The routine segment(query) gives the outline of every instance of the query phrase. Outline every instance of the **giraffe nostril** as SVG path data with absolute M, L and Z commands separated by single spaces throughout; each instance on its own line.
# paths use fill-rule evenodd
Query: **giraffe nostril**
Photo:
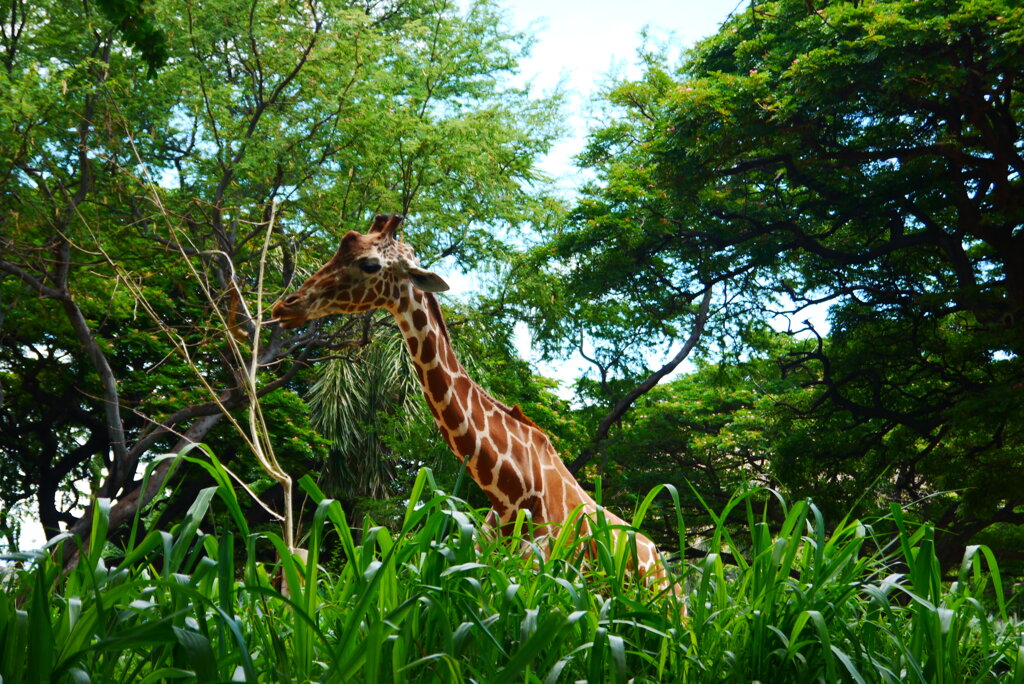
M 299 302 L 299 296 L 296 294 L 292 294 L 285 298 L 282 302 L 287 306 L 293 306 Z

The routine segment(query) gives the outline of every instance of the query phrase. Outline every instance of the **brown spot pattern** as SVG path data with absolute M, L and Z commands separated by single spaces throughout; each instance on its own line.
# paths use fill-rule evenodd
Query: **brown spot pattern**
M 480 451 L 476 458 L 477 465 L 480 475 L 480 484 L 483 488 L 489 486 L 493 481 L 493 471 L 497 461 L 493 446 L 487 438 L 484 437 L 480 439 Z
M 427 387 L 431 398 L 435 403 L 439 404 L 443 401 L 448 385 L 445 371 L 439 365 L 427 371 Z M 426 343 L 424 343 L 424 349 L 426 349 Z
M 542 490 L 544 481 L 541 459 L 535 454 L 531 460 L 532 470 L 532 482 L 528 483 L 533 489 Z
M 458 367 L 458 365 L 450 345 L 444 345 L 442 348 L 442 355 L 441 353 L 442 362 L 448 367 L 453 369 Z M 461 375 L 459 379 L 464 379 Z
M 486 426 L 486 412 L 483 406 L 480 394 L 479 392 L 474 392 L 472 399 L 470 413 L 474 427 L 478 430 L 483 431 Z
M 508 460 L 503 460 L 500 465 L 497 484 L 498 489 L 507 495 L 510 502 L 515 503 L 523 496 L 524 492 L 523 484 L 519 476 L 512 465 Z
M 454 431 L 462 425 L 464 418 L 463 411 L 457 399 L 454 396 L 442 413 L 443 420 L 447 428 Z
M 541 498 L 535 495 L 530 496 L 525 498 L 519 507 L 530 511 L 535 522 L 545 522 L 546 519 L 543 502 Z
M 494 420 L 502 414 L 492 415 L 492 420 L 490 433 L 498 453 L 506 453 L 508 445 L 507 427 L 504 420 Z
M 425 312 L 421 309 L 417 309 L 414 313 L 413 311 L 412 322 L 415 328 L 419 330 L 426 328 L 427 322 L 427 317 Z
M 465 458 L 472 457 L 475 450 L 476 442 L 476 438 L 470 431 L 465 434 L 452 438 L 452 445 L 458 456 Z M 479 467 L 479 458 L 477 462 Z
M 420 359 L 424 364 L 428 364 L 432 362 L 436 355 L 435 336 L 432 334 L 428 334 L 423 341 Z
M 568 514 L 563 503 L 563 499 L 564 485 L 561 478 L 557 476 L 550 478 L 550 483 L 545 483 L 544 493 L 548 503 L 547 507 L 549 512 L 560 510 L 561 512 L 554 517 L 560 519 L 564 519 Z
M 456 375 L 453 384 L 453 391 L 455 396 L 468 398 L 470 394 L 471 384 L 468 378 L 463 375 Z

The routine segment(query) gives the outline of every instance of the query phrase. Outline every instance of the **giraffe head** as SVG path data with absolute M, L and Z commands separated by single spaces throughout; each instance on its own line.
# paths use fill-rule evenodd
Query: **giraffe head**
M 276 303 L 273 308 L 273 315 L 283 328 L 293 328 L 313 319 L 333 314 L 362 312 L 377 308 L 393 309 L 410 286 L 426 292 L 440 292 L 450 288 L 441 277 L 419 267 L 417 258 L 409 245 L 397 241 L 397 231 L 404 218 L 400 215 L 377 215 L 367 234 L 350 231 L 343 237 L 338 251 L 325 265 L 294 292 Z

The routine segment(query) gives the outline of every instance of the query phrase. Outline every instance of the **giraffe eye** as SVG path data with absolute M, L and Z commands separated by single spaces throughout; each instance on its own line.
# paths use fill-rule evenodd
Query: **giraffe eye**
M 358 266 L 364 273 L 373 274 L 381 270 L 382 266 L 378 260 L 369 258 L 359 261 Z

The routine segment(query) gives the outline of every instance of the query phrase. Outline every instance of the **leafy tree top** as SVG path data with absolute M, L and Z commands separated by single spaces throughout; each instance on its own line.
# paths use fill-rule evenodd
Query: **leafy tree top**
M 748 351 L 777 312 L 807 319 L 810 305 L 828 306 L 829 336 L 807 324 L 812 345 L 791 351 L 780 358 L 789 370 L 802 369 L 812 391 L 791 406 L 794 424 L 786 439 L 773 445 L 775 470 L 793 486 L 814 488 L 824 481 L 836 482 L 851 502 L 860 496 L 848 484 L 885 477 L 896 497 L 917 501 L 942 488 L 959 492 L 934 508 L 960 541 L 995 521 L 1022 521 L 1024 470 L 1019 461 L 1024 409 L 1020 391 L 1024 377 L 1024 81 L 1024 9 L 1010 0 L 881 0 L 874 2 L 755 1 L 692 51 L 678 69 L 657 53 L 644 54 L 645 75 L 609 90 L 607 119 L 594 131 L 580 162 L 597 172 L 565 224 L 548 231 L 548 242 L 535 254 L 553 288 L 539 281 L 522 286 L 539 331 L 553 352 L 578 347 L 598 362 L 603 402 L 614 403 L 664 343 L 677 343 L 693 323 L 694 299 L 711 287 L 716 298 L 704 345 Z

